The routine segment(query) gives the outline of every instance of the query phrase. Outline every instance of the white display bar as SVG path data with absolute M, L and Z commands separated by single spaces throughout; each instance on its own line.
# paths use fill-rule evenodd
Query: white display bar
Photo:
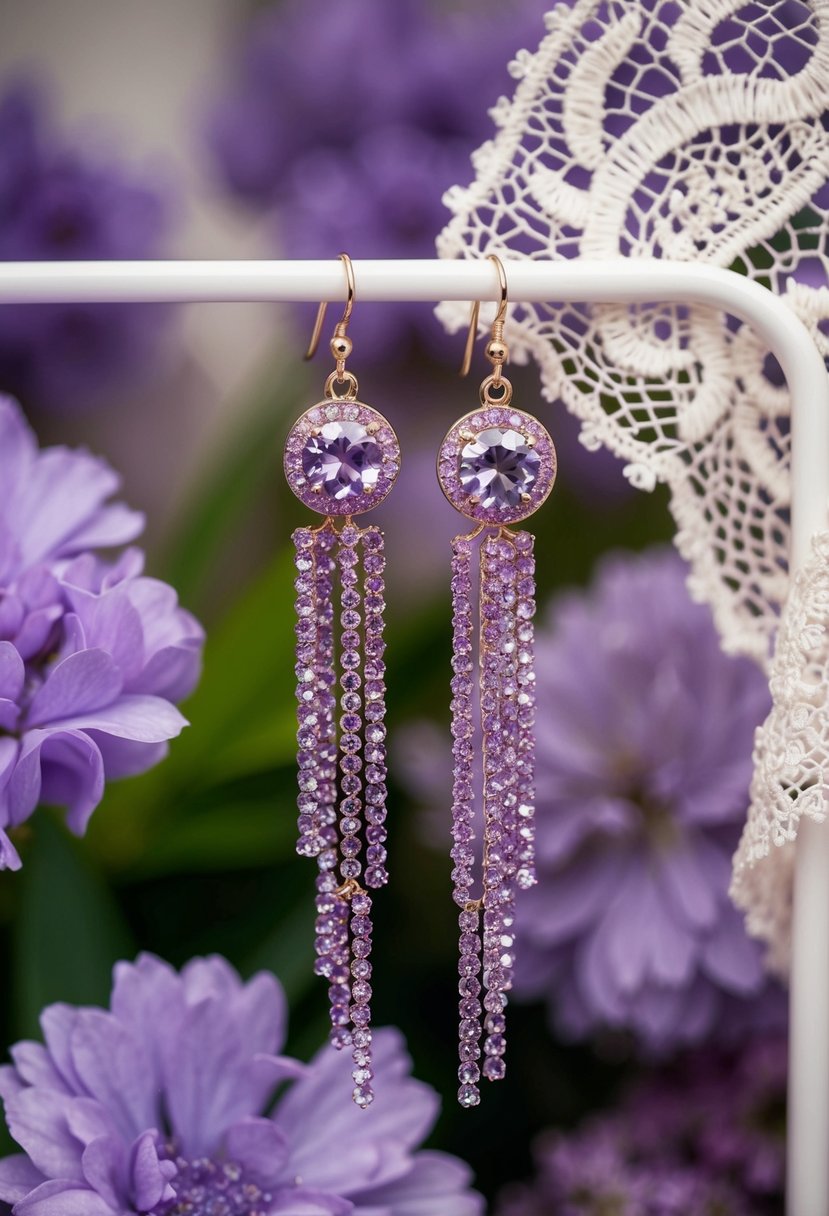
M 504 260 L 511 302 L 614 303 L 681 303 L 711 306 L 746 321 L 778 359 L 785 375 L 792 401 L 792 572 L 806 561 L 813 534 L 826 529 L 829 500 L 829 382 L 823 360 L 807 329 L 779 297 L 739 274 L 707 265 L 638 259 L 552 261 Z M 829 827 L 802 821 L 797 846 L 792 948 L 787 1216 L 829 1216 Z M 0 304 L 91 302 L 307 302 L 344 300 L 346 283 L 341 262 L 335 257 L 325 261 L 188 261 L 0 263 Z M 496 268 L 482 257 L 476 260 L 353 260 L 357 303 L 499 299 Z

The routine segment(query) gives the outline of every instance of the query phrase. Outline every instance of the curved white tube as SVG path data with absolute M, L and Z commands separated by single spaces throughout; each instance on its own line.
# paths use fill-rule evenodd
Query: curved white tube
M 649 260 L 577 261 L 504 261 L 512 300 L 610 303 L 673 302 L 709 305 L 747 321 L 776 356 L 784 372 L 792 398 L 792 570 L 807 560 L 812 534 L 826 529 L 829 500 L 829 382 L 823 361 L 806 328 L 777 296 L 738 274 L 706 265 Z M 792 953 L 787 1216 L 829 1216 L 829 826 L 802 823 L 797 848 Z M 339 260 L 323 261 L 257 261 L 0 263 L 0 304 L 84 301 L 107 302 L 313 301 L 345 299 L 344 274 Z M 354 261 L 356 289 L 359 301 L 417 301 L 499 299 L 496 268 L 484 260 Z

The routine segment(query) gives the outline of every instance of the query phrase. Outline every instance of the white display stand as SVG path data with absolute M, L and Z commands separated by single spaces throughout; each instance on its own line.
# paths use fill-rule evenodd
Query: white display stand
M 806 562 L 813 534 L 826 530 L 829 499 L 829 381 L 823 360 L 806 328 L 777 295 L 735 273 L 706 265 L 643 260 L 583 261 L 505 261 L 510 301 L 592 303 L 678 303 L 707 305 L 746 321 L 778 359 L 785 375 L 792 402 L 791 573 Z M 797 847 L 792 949 L 787 1216 L 829 1216 L 829 825 L 802 822 Z M 339 260 L 324 261 L 257 261 L 14 263 L 0 264 L 0 303 L 92 302 L 333 301 L 344 299 L 344 275 Z M 499 300 L 495 266 L 484 260 L 354 261 L 357 301 Z

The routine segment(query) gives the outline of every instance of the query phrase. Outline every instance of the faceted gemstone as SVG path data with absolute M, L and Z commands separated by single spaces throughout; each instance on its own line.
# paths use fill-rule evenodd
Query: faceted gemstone
M 334 421 L 325 424 L 319 431 L 308 438 L 302 450 L 302 468 L 311 487 L 319 486 L 328 496 L 340 501 L 360 494 L 377 484 L 382 462 L 382 454 L 379 446 L 369 434 L 365 426 L 353 421 Z
M 485 1077 L 489 1080 L 497 1080 L 504 1077 L 506 1069 L 504 1060 L 500 1057 L 490 1056 L 484 1061 L 483 1072 Z
M 494 1056 L 503 1056 L 506 1046 L 506 1042 L 504 1036 L 500 1034 L 495 1034 L 486 1038 L 484 1045 L 484 1050 L 487 1055 Z
M 522 494 L 529 492 L 537 479 L 541 462 L 538 453 L 528 443 L 527 437 L 511 428 L 492 427 L 481 432 L 462 449 L 459 469 L 460 479 L 465 492 L 479 500 L 482 510 L 520 506 Z

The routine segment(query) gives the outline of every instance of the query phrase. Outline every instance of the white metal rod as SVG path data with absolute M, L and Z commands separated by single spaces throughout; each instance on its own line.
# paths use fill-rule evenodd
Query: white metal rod
M 804 325 L 776 295 L 736 273 L 702 264 L 622 258 L 610 261 L 504 260 L 511 300 L 531 302 L 611 303 L 672 302 L 709 305 L 749 322 L 777 358 L 786 377 L 792 400 L 792 573 L 807 559 L 812 535 L 826 528 L 829 499 L 829 384 L 822 358 Z M 787 1216 L 829 1216 L 829 827 L 803 823 L 797 846 L 792 948 Z M 335 301 L 344 298 L 344 274 L 338 259 L 324 261 L 246 261 L 30 263 L 0 263 L 0 303 L 103 302 Z M 473 260 L 354 261 L 357 301 L 417 301 L 499 299 L 496 269 L 484 259 Z

